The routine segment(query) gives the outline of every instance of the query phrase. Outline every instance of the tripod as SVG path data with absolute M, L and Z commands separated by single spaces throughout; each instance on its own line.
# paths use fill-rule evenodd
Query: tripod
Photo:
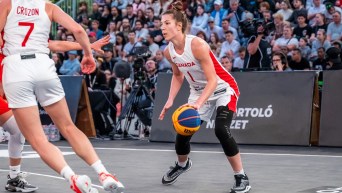
M 153 103 L 153 99 L 145 85 L 144 85 L 140 82 L 137 83 L 139 84 L 132 84 L 134 85 L 132 91 L 125 104 L 121 111 L 121 113 L 119 116 L 118 121 L 116 126 L 117 130 L 117 135 L 114 137 L 117 137 L 127 139 L 133 139 L 134 137 L 128 134 L 128 131 L 130 127 L 131 123 L 135 116 L 135 114 L 138 115 L 139 120 L 145 125 L 151 126 L 151 120 L 146 114 L 147 111 L 152 110 Z M 126 119 L 123 129 L 120 127 L 122 126 L 121 121 L 123 120 Z M 151 105 L 146 106 L 147 102 L 151 102 Z M 145 96 L 146 97 L 145 101 L 143 101 L 143 97 Z M 145 107 L 149 107 L 150 109 L 145 108 Z

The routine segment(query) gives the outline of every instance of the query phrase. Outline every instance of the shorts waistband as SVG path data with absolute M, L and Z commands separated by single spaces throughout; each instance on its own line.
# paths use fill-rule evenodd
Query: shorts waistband
M 36 58 L 36 55 L 34 54 L 22 54 L 20 55 L 21 59 L 21 60 L 32 59 Z

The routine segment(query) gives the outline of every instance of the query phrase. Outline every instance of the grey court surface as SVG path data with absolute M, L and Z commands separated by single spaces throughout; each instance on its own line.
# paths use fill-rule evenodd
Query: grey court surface
M 111 141 L 92 139 L 92 143 L 104 163 L 111 172 L 115 172 L 126 187 L 125 193 L 228 193 L 230 188 L 233 184 L 233 174 L 219 144 L 192 144 L 192 152 L 190 157 L 193 161 L 193 167 L 189 172 L 182 175 L 175 184 L 168 186 L 161 185 L 161 178 L 176 158 L 172 143 L 165 143 L 149 142 L 145 140 L 115 140 Z M 252 187 L 251 193 L 325 193 L 329 192 L 334 193 L 342 192 L 342 167 L 342 148 L 310 147 L 276 146 L 240 145 L 245 170 L 249 177 Z M 32 150 L 30 146 L 25 146 L 22 169 L 32 174 L 26 179 L 31 183 L 39 186 L 38 193 L 57 193 L 72 192 L 66 182 L 62 178 L 43 163 Z M 65 141 L 54 142 L 65 155 L 66 160 L 77 173 L 89 175 L 100 192 L 105 192 L 99 185 L 95 172 L 76 156 L 72 154 L 72 150 Z M 5 193 L 4 187 L 8 171 L 6 154 L 7 144 L 1 143 L 0 148 L 0 193 Z

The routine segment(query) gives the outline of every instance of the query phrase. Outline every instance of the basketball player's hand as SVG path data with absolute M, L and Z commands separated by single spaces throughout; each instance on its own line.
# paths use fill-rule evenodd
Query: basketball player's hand
M 81 69 L 82 73 L 87 74 L 89 74 L 95 71 L 96 67 L 95 61 L 93 57 L 91 56 L 93 55 L 84 55 L 82 60 L 81 63 Z
M 163 120 L 163 119 L 165 115 L 165 114 L 173 104 L 173 101 L 169 100 L 168 100 L 164 106 L 159 116 L 159 120 Z
M 181 106 L 182 107 L 191 107 L 197 110 L 200 108 L 200 105 L 196 104 L 197 103 L 193 104 L 187 103 Z
M 91 48 L 96 51 L 96 52 L 100 54 L 104 54 L 104 52 L 101 48 L 105 45 L 109 43 L 110 37 L 109 35 L 108 35 L 104 37 L 91 44 Z

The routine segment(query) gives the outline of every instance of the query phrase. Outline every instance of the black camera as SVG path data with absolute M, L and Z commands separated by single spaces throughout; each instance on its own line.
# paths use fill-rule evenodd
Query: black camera
M 274 32 L 275 30 L 275 25 L 273 21 L 267 21 L 263 19 L 255 19 L 251 20 L 245 20 L 241 22 L 240 23 L 241 30 L 245 37 L 249 37 L 253 35 L 258 35 L 258 33 L 261 33 L 267 36 Z M 258 32 L 259 25 L 263 27 L 263 32 Z
M 134 78 L 135 82 L 136 80 L 141 81 L 145 81 L 146 77 L 146 70 L 144 66 L 145 65 L 145 61 L 150 57 L 151 57 L 151 52 L 147 46 L 141 46 L 137 47 L 134 47 L 131 52 L 130 54 L 136 57 L 133 64 Z

